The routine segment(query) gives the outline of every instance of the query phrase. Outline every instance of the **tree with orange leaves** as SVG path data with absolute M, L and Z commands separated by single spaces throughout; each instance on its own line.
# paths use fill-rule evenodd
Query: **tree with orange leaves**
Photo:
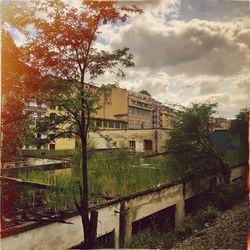
M 53 121 L 49 129 L 53 131 L 54 139 L 61 136 L 79 136 L 81 143 L 81 155 L 82 183 L 80 187 L 80 203 L 76 202 L 76 206 L 82 218 L 83 229 L 84 233 L 84 248 L 91 248 L 95 247 L 97 220 L 97 212 L 92 212 L 89 218 L 89 209 L 87 163 L 87 136 L 92 126 L 90 118 L 97 108 L 99 98 L 97 93 L 90 90 L 89 86 L 94 79 L 108 71 L 114 73 L 118 76 L 125 76 L 121 68 L 135 66 L 132 61 L 133 57 L 128 48 L 113 50 L 105 50 L 99 49 L 96 42 L 102 26 L 108 24 L 115 24 L 127 21 L 129 13 L 140 13 L 143 11 L 135 6 L 122 6 L 115 1 L 83 1 L 82 5 L 78 8 L 68 6 L 65 2 L 58 0 L 44 0 L 42 1 L 34 0 L 27 3 L 26 9 L 22 9 L 24 4 L 19 2 L 16 10 L 20 12 L 10 22 L 19 29 L 26 35 L 26 42 L 22 48 L 26 63 L 33 69 L 38 71 L 43 76 L 48 78 L 53 86 L 48 100 L 54 104 L 61 107 L 63 111 L 60 117 Z M 27 9 L 31 10 L 29 16 L 26 15 Z M 55 126 L 60 123 L 65 126 Z M 29 29 L 26 28 L 28 23 Z
M 3 31 L 1 35 L 2 49 L 2 95 L 1 128 L 3 137 L 2 144 L 2 155 L 1 162 L 21 159 L 21 149 L 29 131 L 29 119 L 30 113 L 25 112 L 25 102 L 31 99 L 40 99 L 41 97 L 40 93 L 45 91 L 45 85 L 39 76 L 38 72 L 29 67 L 22 62 L 20 49 L 16 46 L 9 32 Z

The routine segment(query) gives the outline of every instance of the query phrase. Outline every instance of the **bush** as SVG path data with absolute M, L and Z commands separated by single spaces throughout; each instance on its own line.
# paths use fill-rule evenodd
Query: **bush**
M 247 186 L 245 182 L 246 181 L 239 180 L 229 185 L 224 184 L 220 185 L 216 191 L 211 193 L 210 195 L 210 199 L 214 206 L 222 211 L 230 208 L 240 200 L 244 198 L 247 193 Z
M 205 223 L 213 221 L 218 215 L 219 212 L 218 209 L 212 206 L 209 206 L 205 209 L 201 209 L 197 211 L 197 212 L 193 217 L 193 218 L 195 222 L 198 227 L 202 227 Z
M 198 210 L 195 214 L 191 214 L 187 216 L 186 217 L 180 226 L 177 227 L 175 231 L 177 238 L 183 239 L 184 238 L 191 234 L 194 230 L 199 229 L 203 227 L 205 223 L 213 221 L 217 216 L 219 212 L 216 208 L 212 206 L 208 206 L 207 208 Z

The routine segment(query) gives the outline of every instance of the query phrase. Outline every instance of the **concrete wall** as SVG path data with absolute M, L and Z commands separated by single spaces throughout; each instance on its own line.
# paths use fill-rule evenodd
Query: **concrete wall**
M 76 141 L 76 139 L 74 138 L 59 138 L 55 140 L 55 150 L 62 150 L 75 149 Z
M 135 141 L 136 146 L 134 151 L 140 152 L 144 152 L 144 140 L 152 140 L 152 151 L 157 152 L 161 152 L 165 142 L 169 137 L 169 130 L 163 129 L 139 129 L 141 130 L 133 129 L 126 130 L 115 130 L 103 131 L 99 134 L 95 133 L 90 133 L 90 142 L 91 140 L 97 149 L 103 149 L 112 148 L 129 147 L 129 141 Z M 106 139 L 104 139 L 108 136 L 113 140 L 109 144 Z
M 1 240 L 1 250 L 13 250 L 44 249 L 48 250 L 57 249 L 67 249 L 79 243 L 83 240 L 83 232 L 82 227 L 81 220 L 80 216 L 75 216 L 65 220 L 74 224 L 53 223 L 43 226 L 38 227 L 28 231 L 22 232 L 18 234 L 5 238 Z M 118 249 L 119 227 L 119 214 L 114 211 L 119 211 L 119 205 L 121 204 L 117 203 L 98 210 L 98 236 L 111 232 L 115 229 L 116 246 Z
M 104 205 L 95 207 L 99 214 L 98 219 L 98 236 L 100 236 L 113 231 L 115 232 L 115 248 L 124 247 L 124 244 L 130 240 L 132 235 L 132 223 L 141 219 L 149 215 L 153 214 L 171 206 L 175 205 L 175 224 L 177 225 L 182 222 L 185 215 L 185 207 L 184 209 L 185 200 L 210 189 L 210 185 L 209 184 L 212 178 L 208 178 L 197 181 L 193 181 L 179 182 L 175 184 L 163 186 L 143 192 L 120 198 Z M 83 240 L 82 235 L 82 228 L 80 216 L 75 216 L 65 220 L 74 224 L 52 223 L 44 226 L 38 225 L 33 230 L 24 231 L 2 239 L 1 246 L 1 250 L 30 249 L 67 249 L 79 243 Z M 246 166 L 240 166 L 232 169 L 232 181 L 235 179 L 240 177 L 246 169 Z

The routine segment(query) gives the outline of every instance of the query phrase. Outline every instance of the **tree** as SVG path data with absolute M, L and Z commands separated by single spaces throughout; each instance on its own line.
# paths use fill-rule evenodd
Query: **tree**
M 232 121 L 231 120 L 229 131 L 233 134 L 239 134 L 240 136 L 240 143 L 242 150 L 242 156 L 245 161 L 247 161 L 248 157 L 249 141 L 248 142 L 249 134 L 248 136 L 249 130 L 249 111 L 246 109 L 241 111 L 236 115 L 236 119 Z
M 176 167 L 184 169 L 186 175 L 193 176 L 204 176 L 215 175 L 223 179 L 228 182 L 230 178 L 230 170 L 229 166 L 226 162 L 223 155 L 212 142 L 210 134 L 213 126 L 211 117 L 215 112 L 216 104 L 192 104 L 191 107 L 184 108 L 176 114 L 176 118 L 174 121 L 173 129 L 170 134 L 170 139 L 166 143 L 165 150 L 169 154 L 170 162 Z
M 26 8 L 32 10 L 28 15 L 23 16 L 26 12 L 23 4 L 17 3 L 16 11 L 19 11 L 14 20 L 9 21 L 26 35 L 26 43 L 22 46 L 23 56 L 23 61 L 34 69 L 38 70 L 41 75 L 45 77 L 52 87 L 49 95 L 47 95 L 47 101 L 52 103 L 60 107 L 63 111 L 47 121 L 50 125 L 50 129 L 53 133 L 50 139 L 52 140 L 58 137 L 66 137 L 79 136 L 81 143 L 81 154 L 82 184 L 80 187 L 80 203 L 76 202 L 76 206 L 82 218 L 83 229 L 84 233 L 84 247 L 93 249 L 96 235 L 97 214 L 93 212 L 89 219 L 88 192 L 87 157 L 87 135 L 92 128 L 91 117 L 98 107 L 99 93 L 91 87 L 91 82 L 98 76 L 104 74 L 107 70 L 121 77 L 125 75 L 120 67 L 131 67 L 135 65 L 132 61 L 133 57 L 128 48 L 118 49 L 114 51 L 110 50 L 103 50 L 99 49 L 96 43 L 101 25 L 121 23 L 127 21 L 129 13 L 141 13 L 142 11 L 135 6 L 120 6 L 114 1 L 84 1 L 80 8 L 69 7 L 65 2 L 58 0 L 48 0 L 40 1 L 34 0 L 27 3 Z M 29 24 L 32 29 L 27 29 L 27 24 Z
M 146 90 L 142 90 L 138 92 L 144 95 L 150 96 L 151 98 L 151 94 Z
M 21 53 L 19 48 L 15 44 L 9 32 L 4 30 L 1 35 L 2 47 L 2 101 L 1 124 L 1 128 L 3 133 L 2 150 L 2 161 L 8 161 L 20 159 L 21 154 L 20 152 L 25 139 L 29 133 L 29 126 L 30 122 L 28 120 L 31 113 L 25 112 L 25 102 L 31 99 L 40 99 L 41 97 L 40 93 L 46 91 L 46 87 L 41 80 L 37 71 L 33 70 L 22 62 L 20 61 Z

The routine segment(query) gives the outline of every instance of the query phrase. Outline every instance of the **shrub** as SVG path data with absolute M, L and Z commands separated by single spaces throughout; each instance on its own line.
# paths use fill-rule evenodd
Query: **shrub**
M 186 217 L 180 226 L 177 227 L 175 231 L 176 237 L 182 239 L 188 236 L 189 235 L 196 229 L 202 228 L 205 223 L 213 221 L 217 216 L 219 211 L 215 207 L 211 206 L 206 207 L 208 208 L 198 210 L 195 214 L 191 214 L 187 216 Z
M 193 217 L 193 218 L 195 222 L 198 227 L 202 227 L 205 223 L 213 221 L 218 215 L 219 212 L 218 209 L 212 206 L 209 206 L 205 209 L 201 209 L 197 211 L 197 212 Z
M 214 206 L 223 211 L 230 208 L 240 200 L 244 198 L 247 193 L 247 186 L 245 182 L 246 181 L 238 180 L 233 183 L 229 185 L 224 184 L 220 185 L 216 191 L 211 193 L 210 195 L 210 199 Z

